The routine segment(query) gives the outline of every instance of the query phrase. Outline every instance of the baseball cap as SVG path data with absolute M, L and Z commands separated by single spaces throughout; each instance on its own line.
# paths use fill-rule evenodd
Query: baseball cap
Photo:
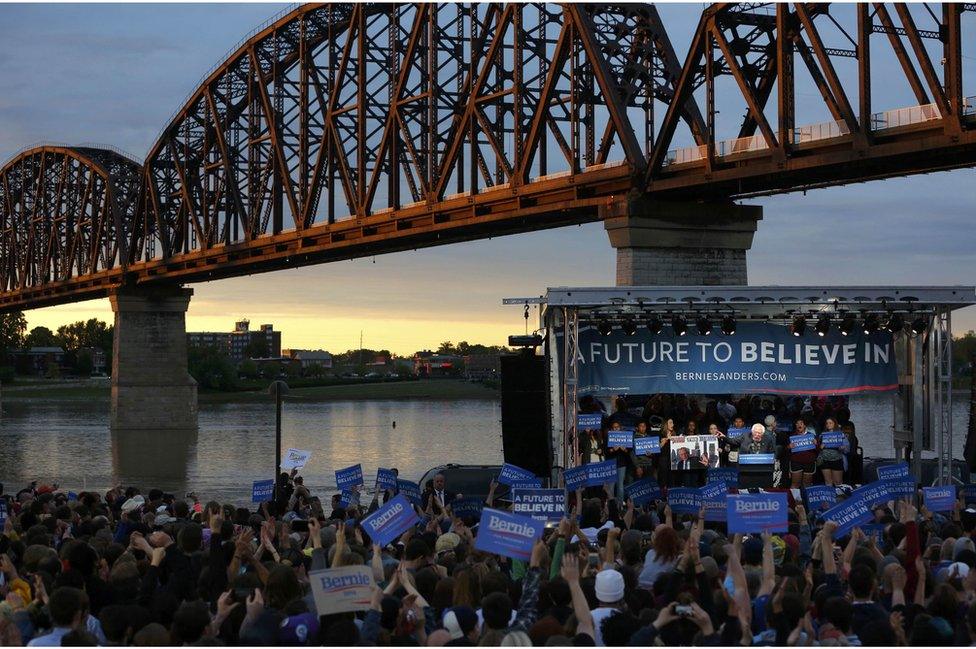
M 611 569 L 599 572 L 596 577 L 595 584 L 595 593 L 599 602 L 612 603 L 623 599 L 625 591 L 624 579 L 620 572 Z

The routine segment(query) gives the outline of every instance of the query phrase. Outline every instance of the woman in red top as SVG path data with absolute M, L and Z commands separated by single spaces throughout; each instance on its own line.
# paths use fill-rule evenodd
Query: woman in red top
M 789 466 L 792 488 L 810 487 L 816 470 L 816 461 L 819 450 L 819 438 L 817 438 L 815 449 L 794 452 L 792 441 L 789 445 L 790 452 L 789 461 Z M 793 435 L 802 435 L 807 434 L 806 420 L 798 417 L 795 421 L 795 429 Z

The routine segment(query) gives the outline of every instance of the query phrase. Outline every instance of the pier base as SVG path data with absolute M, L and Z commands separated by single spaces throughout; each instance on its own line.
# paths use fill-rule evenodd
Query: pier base
M 113 432 L 129 430 L 184 431 L 197 429 L 197 384 L 188 372 L 185 315 L 193 290 L 174 287 L 154 289 L 122 289 L 111 295 L 110 300 L 115 315 L 111 401 L 111 425 Z
M 601 208 L 601 215 L 612 246 L 617 250 L 616 281 L 617 286 L 689 285 L 748 285 L 746 253 L 750 248 L 762 214 L 761 206 L 745 206 L 732 203 L 669 203 L 641 197 L 621 200 Z

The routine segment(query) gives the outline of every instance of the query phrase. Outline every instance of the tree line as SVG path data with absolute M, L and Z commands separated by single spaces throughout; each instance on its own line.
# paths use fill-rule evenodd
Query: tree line
M 60 326 L 54 331 L 44 326 L 35 326 L 28 331 L 25 315 L 19 311 L 0 315 L 0 369 L 0 373 L 8 377 L 15 373 L 26 373 L 30 371 L 27 357 L 12 353 L 21 350 L 28 350 L 35 347 L 58 347 L 64 351 L 62 366 L 72 373 L 84 376 L 90 375 L 94 369 L 94 360 L 89 349 L 94 348 L 101 349 L 105 355 L 106 367 L 111 367 L 114 327 L 96 318 L 81 320 Z M 60 367 L 52 367 L 47 370 L 48 375 L 60 373 Z

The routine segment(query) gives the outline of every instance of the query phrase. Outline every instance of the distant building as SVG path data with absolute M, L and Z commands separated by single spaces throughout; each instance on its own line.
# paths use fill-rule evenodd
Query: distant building
M 304 370 L 314 365 L 318 365 L 324 369 L 331 369 L 333 365 L 332 355 L 328 351 L 320 350 L 286 349 L 282 351 L 282 355 L 298 361 Z
M 88 347 L 79 349 L 78 352 L 85 351 L 90 355 L 92 363 L 92 371 L 97 374 L 106 373 L 107 367 L 107 360 L 106 355 L 103 349 L 99 347 Z
M 414 372 L 417 376 L 431 378 L 455 375 L 457 373 L 460 360 L 460 356 L 440 354 L 427 350 L 420 352 L 416 353 L 414 357 Z
M 64 365 L 65 353 L 61 347 L 40 347 L 36 346 L 25 350 L 13 350 L 8 353 L 18 370 L 28 374 L 43 375 L 56 366 L 59 372 Z
M 499 378 L 500 372 L 500 357 L 498 353 L 492 354 L 478 354 L 468 355 L 463 357 L 464 369 L 464 377 L 470 380 L 487 380 Z
M 252 342 L 263 340 L 267 347 L 265 357 L 276 358 L 281 357 L 281 332 L 275 331 L 272 324 L 262 324 L 257 332 L 249 329 L 249 320 L 243 319 L 235 323 L 234 331 L 228 333 L 216 332 L 193 332 L 187 333 L 188 345 L 198 347 L 212 347 L 225 352 L 232 361 L 239 364 L 247 358 L 247 350 Z

